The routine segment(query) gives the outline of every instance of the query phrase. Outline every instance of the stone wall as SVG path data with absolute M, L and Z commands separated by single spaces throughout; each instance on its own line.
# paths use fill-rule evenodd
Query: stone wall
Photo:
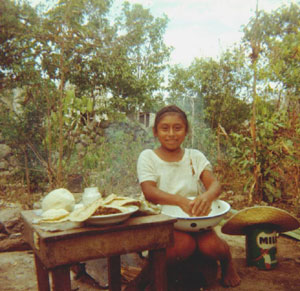
M 6 144 L 4 139 L 0 132 L 0 192 L 4 199 L 0 198 L 0 252 L 8 251 L 12 251 L 23 250 L 29 249 L 29 245 L 24 241 L 22 235 L 23 225 L 20 214 L 23 209 L 21 205 L 9 205 L 10 203 L 4 200 L 7 195 L 13 195 L 13 191 L 16 189 L 16 185 L 11 185 L 12 182 L 10 178 L 15 172 L 19 170 L 19 166 L 16 158 L 14 157 L 12 149 Z
M 20 215 L 22 209 L 21 205 L 15 205 L 12 207 L 7 207 L 4 209 L 0 209 L 0 252 L 10 251 L 14 251 L 27 250 L 31 247 L 24 241 L 22 231 L 23 233 L 23 222 Z M 0 207 L 2 202 L 0 201 Z
M 0 185 L 3 185 L 2 186 L 7 184 L 9 180 L 9 177 L 18 171 L 19 167 L 16 157 L 14 157 L 12 149 L 6 144 L 5 145 L 5 141 L 0 132 Z
M 109 142 L 113 140 L 116 133 L 120 131 L 130 135 L 134 134 L 134 138 L 141 138 L 141 140 L 145 145 L 150 144 L 153 142 L 152 134 L 148 134 L 152 129 L 147 128 L 142 124 L 128 119 L 128 120 L 121 122 L 116 122 L 112 123 L 106 122 L 101 124 L 94 121 L 92 121 L 85 125 L 80 132 L 71 133 L 76 151 L 78 154 L 77 158 L 81 160 L 84 156 L 88 145 L 99 144 L 103 141 L 103 136 Z M 15 181 L 12 179 L 14 174 L 20 170 L 25 165 L 20 165 L 13 151 L 5 142 L 5 140 L 1 134 L 1 128 L 0 130 L 0 194 L 5 195 L 8 193 L 13 196 L 19 192 L 26 191 L 26 185 L 20 181 Z M 66 187 L 72 192 L 81 192 L 83 187 L 83 178 L 76 168 L 73 168 L 67 174 L 67 183 Z M 95 178 L 93 172 L 91 172 L 89 177 L 93 180 L 98 180 L 97 172 Z M 43 190 L 41 185 L 37 185 L 38 189 Z

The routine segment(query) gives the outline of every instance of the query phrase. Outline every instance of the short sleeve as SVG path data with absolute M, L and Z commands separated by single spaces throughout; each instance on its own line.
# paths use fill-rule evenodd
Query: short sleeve
M 203 169 L 205 170 L 213 172 L 213 169 L 211 164 L 209 164 Z
M 152 150 L 147 149 L 147 150 L 142 151 L 138 159 L 137 164 L 137 172 L 139 183 L 141 183 L 147 181 L 152 181 L 157 182 L 158 179 L 157 172 L 155 169 L 155 162 L 154 162 Z
M 198 178 L 201 174 L 204 170 L 208 170 L 212 171 L 212 167 L 210 163 L 207 159 L 203 153 L 198 150 L 192 149 L 190 153 L 192 161 L 193 166 L 195 167 L 195 170 Z

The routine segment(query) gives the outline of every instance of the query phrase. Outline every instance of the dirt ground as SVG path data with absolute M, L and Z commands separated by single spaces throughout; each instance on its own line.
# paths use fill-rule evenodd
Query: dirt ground
M 300 291 L 300 241 L 282 234 L 278 237 L 277 244 L 277 255 L 278 264 L 273 270 L 260 270 L 255 267 L 250 267 L 246 265 L 245 237 L 226 235 L 221 232 L 221 227 L 217 225 L 216 230 L 220 236 L 224 238 L 230 246 L 234 262 L 237 268 L 242 281 L 240 286 L 233 288 L 224 288 L 220 283 L 220 267 L 218 273 L 218 278 L 209 287 L 192 289 L 187 286 L 180 291 L 210 290 L 212 291 L 231 290 L 253 290 L 257 291 L 274 290 L 278 291 L 291 290 Z M 32 251 L 15 251 L 13 252 L 0 252 L 0 291 L 38 291 L 35 272 L 34 260 Z M 103 286 L 107 284 L 106 259 L 92 261 L 86 262 L 86 270 L 91 276 L 83 276 L 78 279 L 75 278 L 75 273 L 71 271 L 71 280 L 72 290 L 85 291 L 106 290 L 95 285 L 95 281 L 99 283 Z M 244 197 L 235 195 L 227 194 L 220 198 L 230 203 L 233 209 L 237 210 L 242 209 L 248 206 Z M 272 205 L 282 208 L 295 215 L 297 214 L 292 204 L 286 202 L 281 205 Z M 139 266 L 133 259 L 130 263 L 129 257 L 121 256 L 122 266 L 126 268 L 129 265 Z M 178 289 L 169 289 L 169 291 L 178 291 Z M 124 290 L 127 285 L 123 284 Z M 176 280 L 176 278 L 171 278 L 171 280 Z
M 221 236 L 226 239 L 230 246 L 232 251 L 234 261 L 238 269 L 238 272 L 242 280 L 241 285 L 235 288 L 223 288 L 217 279 L 210 287 L 194 289 L 193 290 L 207 290 L 218 291 L 226 289 L 229 290 L 254 290 L 258 291 L 273 290 L 281 291 L 286 290 L 300 290 L 300 242 L 284 235 L 279 235 L 277 243 L 277 254 L 278 264 L 273 270 L 259 270 L 255 267 L 250 267 L 246 266 L 245 251 L 245 236 L 231 236 L 220 233 L 220 227 L 215 228 Z M 7 291 L 20 290 L 25 291 L 33 291 L 37 290 L 33 253 L 30 251 L 20 251 L 18 252 L 6 252 L 0 253 L 0 291 Z M 73 271 L 71 272 L 72 284 L 72 290 L 92 291 L 97 290 L 105 290 L 93 286 L 91 280 L 75 280 Z M 102 266 L 106 263 L 105 259 L 100 259 L 97 266 L 102 265 L 99 270 L 102 285 L 106 285 L 105 267 Z M 96 269 L 97 262 L 94 261 L 87 264 L 87 272 L 91 267 L 94 271 L 89 273 L 94 276 Z M 187 290 L 191 290 L 187 286 Z

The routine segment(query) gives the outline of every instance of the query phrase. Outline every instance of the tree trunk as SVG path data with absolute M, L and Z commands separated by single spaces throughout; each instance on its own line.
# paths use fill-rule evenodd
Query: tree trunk
M 24 152 L 24 156 L 25 162 L 24 160 L 25 166 L 25 173 L 27 188 L 27 192 L 29 196 L 31 193 L 31 188 L 30 175 L 28 163 L 28 156 L 26 150 L 22 151 Z
M 253 171 L 255 187 L 255 194 L 259 197 L 260 201 L 261 199 L 259 191 L 260 187 L 259 182 L 259 167 L 257 163 L 257 154 L 256 133 L 256 101 L 257 97 L 256 92 L 256 86 L 257 76 L 256 69 L 256 65 L 254 62 L 254 69 L 253 90 L 253 96 L 252 111 L 251 126 L 252 146 L 253 151 L 252 155 L 253 159 Z M 249 194 L 249 202 L 250 204 L 253 200 L 252 191 L 250 191 Z
M 60 60 L 60 85 L 59 90 L 60 88 L 59 103 L 59 161 L 57 179 L 57 186 L 60 187 L 62 186 L 62 170 L 63 150 L 63 108 L 64 88 L 65 81 L 64 70 L 65 70 L 64 63 L 64 41 L 63 39 L 61 47 Z
M 254 37 L 251 41 L 252 54 L 251 55 L 252 62 L 254 74 L 253 77 L 253 95 L 252 112 L 251 125 L 250 123 L 251 128 L 250 128 L 252 139 L 252 145 L 253 151 L 252 155 L 253 159 L 253 168 L 254 182 L 249 193 L 249 203 L 253 202 L 252 190 L 253 192 L 253 185 L 255 190 L 254 189 L 255 197 L 256 195 L 261 202 L 262 198 L 260 184 L 260 167 L 257 162 L 257 158 L 256 127 L 256 112 L 257 94 L 256 90 L 257 80 L 257 61 L 259 57 L 260 49 L 259 33 L 258 28 L 256 25 L 258 20 L 258 1 L 256 7 L 256 22 L 254 28 L 254 33 L 255 31 Z

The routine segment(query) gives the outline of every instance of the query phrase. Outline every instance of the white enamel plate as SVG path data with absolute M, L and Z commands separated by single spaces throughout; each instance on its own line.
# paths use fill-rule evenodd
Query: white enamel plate
M 117 214 L 102 215 L 92 216 L 85 221 L 89 224 L 96 225 L 104 225 L 115 224 L 120 223 L 128 219 L 131 215 L 137 211 L 138 211 L 139 207 L 135 206 L 128 206 L 128 212 L 116 213 Z

